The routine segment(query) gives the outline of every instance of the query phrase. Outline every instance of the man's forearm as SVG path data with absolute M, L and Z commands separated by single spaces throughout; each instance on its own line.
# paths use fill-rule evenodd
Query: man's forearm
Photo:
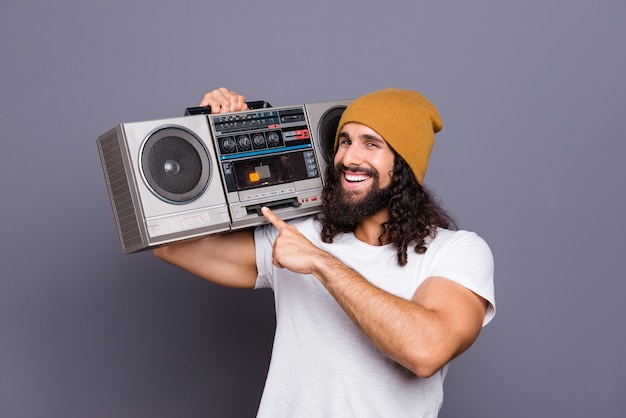
M 423 378 L 430 376 L 447 362 L 438 359 L 447 357 L 433 354 L 441 347 L 437 339 L 443 338 L 437 331 L 440 327 L 436 313 L 414 303 L 391 294 L 371 284 L 358 273 L 332 256 L 318 258 L 314 274 L 324 285 L 355 323 L 372 341 L 378 348 L 391 358 Z

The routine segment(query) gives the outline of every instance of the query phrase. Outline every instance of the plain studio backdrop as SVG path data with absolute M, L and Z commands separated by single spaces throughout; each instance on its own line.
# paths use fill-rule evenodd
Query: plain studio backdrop
M 204 92 L 222 85 L 277 106 L 346 99 L 388 86 L 419 90 L 438 106 L 445 125 L 437 137 L 426 182 L 465 228 L 476 231 L 488 241 L 495 255 L 498 314 L 472 348 L 452 363 L 441 417 L 621 417 L 626 409 L 624 385 L 626 341 L 626 278 L 624 273 L 626 148 L 626 3 L 620 0 L 575 1 L 309 1 L 110 1 L 105 2 L 4 0 L 0 6 L 1 159 L 0 416 L 9 418 L 58 417 L 251 417 L 256 412 L 270 356 L 274 323 L 272 292 L 220 288 L 156 260 L 150 252 L 122 256 L 96 146 L 96 137 L 120 123 L 181 116 L 186 107 L 196 105 Z

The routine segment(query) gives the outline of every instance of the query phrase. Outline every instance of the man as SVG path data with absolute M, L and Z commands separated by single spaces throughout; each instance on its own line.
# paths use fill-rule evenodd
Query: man
M 271 363 L 258 416 L 275 417 L 334 417 L 338 416 L 373 417 L 436 417 L 443 401 L 443 382 L 449 362 L 469 347 L 495 313 L 492 254 L 486 243 L 473 232 L 452 230 L 454 224 L 422 185 L 435 135 L 443 126 L 436 108 L 416 91 L 388 89 L 364 95 L 351 103 L 341 117 L 335 146 L 334 167 L 329 167 L 323 195 L 323 214 L 285 222 L 266 207 L 261 212 L 271 223 L 261 227 L 172 244 L 155 250 L 156 256 L 222 286 L 274 289 L 277 324 Z M 243 96 L 223 88 L 207 93 L 199 105 L 211 107 L 213 112 L 226 112 L 246 109 Z

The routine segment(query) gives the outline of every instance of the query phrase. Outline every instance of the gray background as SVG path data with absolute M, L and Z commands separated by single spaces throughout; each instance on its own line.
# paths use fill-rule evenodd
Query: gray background
M 624 243 L 626 128 L 626 4 L 622 0 L 570 1 L 340 1 L 108 1 L 104 2 L 4 0 L 0 6 L 1 160 L 0 417 L 227 417 L 254 416 L 270 356 L 274 319 L 272 293 L 219 288 L 158 261 L 150 253 L 122 256 L 96 148 L 96 137 L 119 123 L 179 116 L 208 90 L 224 85 L 277 106 L 344 99 L 389 86 L 420 90 L 439 107 L 445 126 L 437 139 L 426 182 L 458 218 L 463 228 L 477 231 L 491 244 L 496 260 L 498 314 L 471 349 L 455 361 L 448 376 L 442 417 L 619 417 L 626 411 L 624 380 L 626 361 Z

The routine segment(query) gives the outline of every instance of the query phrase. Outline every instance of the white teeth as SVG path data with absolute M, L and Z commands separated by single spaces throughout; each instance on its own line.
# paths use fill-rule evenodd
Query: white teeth
M 357 175 L 345 174 L 345 177 L 347 181 L 354 182 L 358 182 L 367 180 L 370 177 L 366 175 Z

